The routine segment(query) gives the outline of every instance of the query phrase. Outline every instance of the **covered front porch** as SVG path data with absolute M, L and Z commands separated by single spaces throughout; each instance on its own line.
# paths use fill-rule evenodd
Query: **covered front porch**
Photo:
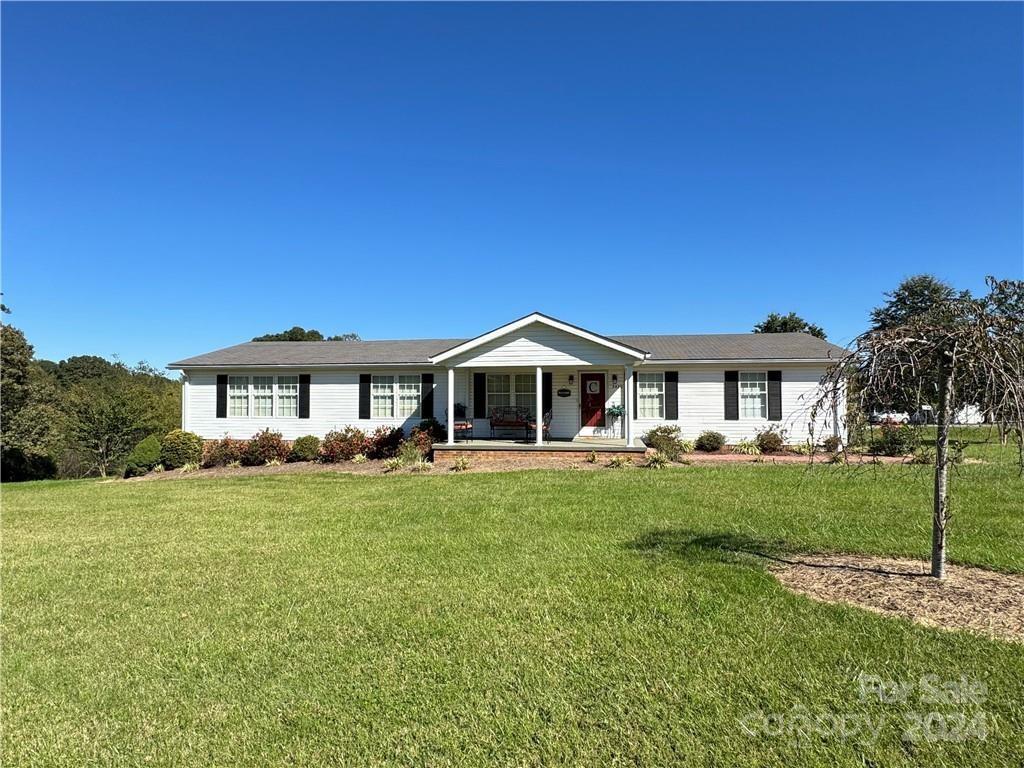
M 538 313 L 534 313 L 430 357 L 433 364 L 446 369 L 447 385 L 446 422 L 448 446 L 473 444 L 486 440 L 509 440 L 501 445 L 514 446 L 529 442 L 538 447 L 591 437 L 622 441 L 624 450 L 634 446 L 633 424 L 634 366 L 645 359 L 648 353 Z
M 542 445 L 560 445 L 576 442 L 597 446 L 625 447 L 635 440 L 632 413 L 632 366 L 576 366 L 449 368 L 444 424 L 448 435 L 447 444 Z

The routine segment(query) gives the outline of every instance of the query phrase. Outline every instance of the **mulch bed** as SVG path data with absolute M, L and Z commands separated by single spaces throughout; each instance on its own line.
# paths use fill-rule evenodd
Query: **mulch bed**
M 288 463 L 276 466 L 240 467 L 216 467 L 185 473 L 178 470 L 150 473 L 142 477 L 130 478 L 126 482 L 139 482 L 188 478 L 213 478 L 332 472 L 362 475 L 385 475 L 382 461 L 374 460 L 359 464 L 350 462 L 328 463 L 302 462 Z M 607 468 L 607 459 L 598 454 L 595 463 L 548 455 L 536 455 L 531 452 L 521 452 L 504 459 L 470 460 L 468 468 L 464 471 L 469 473 L 514 471 L 530 469 L 560 469 L 593 470 Z M 783 453 L 772 455 L 753 456 L 728 452 L 708 453 L 695 452 L 685 455 L 681 463 L 699 465 L 726 464 L 807 464 L 811 459 L 806 455 Z M 876 457 L 850 454 L 847 461 L 851 464 L 874 464 Z M 451 472 L 451 461 L 438 461 L 434 468 L 433 474 Z M 906 461 L 899 457 L 877 457 L 878 462 L 888 464 Z M 828 456 L 823 454 L 814 457 L 815 464 L 827 463 Z M 633 466 L 639 466 L 646 460 L 639 454 L 633 461 Z M 408 470 L 399 470 L 396 474 L 407 474 Z
M 999 573 L 979 568 L 947 565 L 945 581 L 931 578 L 929 562 L 916 560 L 833 554 L 829 555 L 802 555 L 786 559 L 773 557 L 769 570 L 787 589 L 819 601 L 852 605 L 885 615 L 902 616 L 924 625 L 950 630 L 965 630 L 1024 644 L 1024 575 Z

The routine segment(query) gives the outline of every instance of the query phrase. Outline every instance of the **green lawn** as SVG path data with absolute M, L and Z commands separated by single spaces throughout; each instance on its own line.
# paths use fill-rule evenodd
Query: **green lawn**
M 1024 761 L 1024 646 L 924 628 L 850 608 L 818 604 L 782 590 L 744 548 L 850 551 L 925 557 L 929 542 L 930 473 L 925 467 L 846 467 L 744 466 L 371 477 L 332 474 L 133 483 L 53 482 L 3 487 L 3 765 L 495 765 L 1013 765 Z M 954 561 L 1024 572 L 1024 483 L 1002 450 L 991 444 L 968 449 L 990 463 L 960 466 L 956 474 L 951 550 Z M 886 704 L 860 698 L 855 677 L 861 672 L 896 681 L 971 678 L 988 686 L 980 705 Z M 792 714 L 868 714 L 882 725 L 877 739 L 749 735 L 742 728 L 756 712 Z M 941 741 L 901 739 L 908 714 L 933 712 L 984 716 L 988 738 Z

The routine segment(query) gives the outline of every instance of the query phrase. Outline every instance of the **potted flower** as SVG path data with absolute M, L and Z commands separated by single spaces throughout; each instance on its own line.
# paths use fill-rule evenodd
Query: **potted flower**
M 610 422 L 610 426 L 614 426 L 625 414 L 625 407 L 620 404 L 617 404 L 606 407 L 606 416 Z

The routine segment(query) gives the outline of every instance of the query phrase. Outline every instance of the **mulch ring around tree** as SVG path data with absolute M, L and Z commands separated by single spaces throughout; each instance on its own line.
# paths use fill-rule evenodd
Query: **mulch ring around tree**
M 979 568 L 947 565 L 945 580 L 940 581 L 930 576 L 930 566 L 926 561 L 834 554 L 830 555 L 799 555 L 783 558 L 772 558 L 769 570 L 782 585 L 794 592 L 822 602 L 847 604 L 886 615 L 902 616 L 927 626 L 951 630 L 963 630 L 1024 644 L 1024 575 L 1000 573 Z

